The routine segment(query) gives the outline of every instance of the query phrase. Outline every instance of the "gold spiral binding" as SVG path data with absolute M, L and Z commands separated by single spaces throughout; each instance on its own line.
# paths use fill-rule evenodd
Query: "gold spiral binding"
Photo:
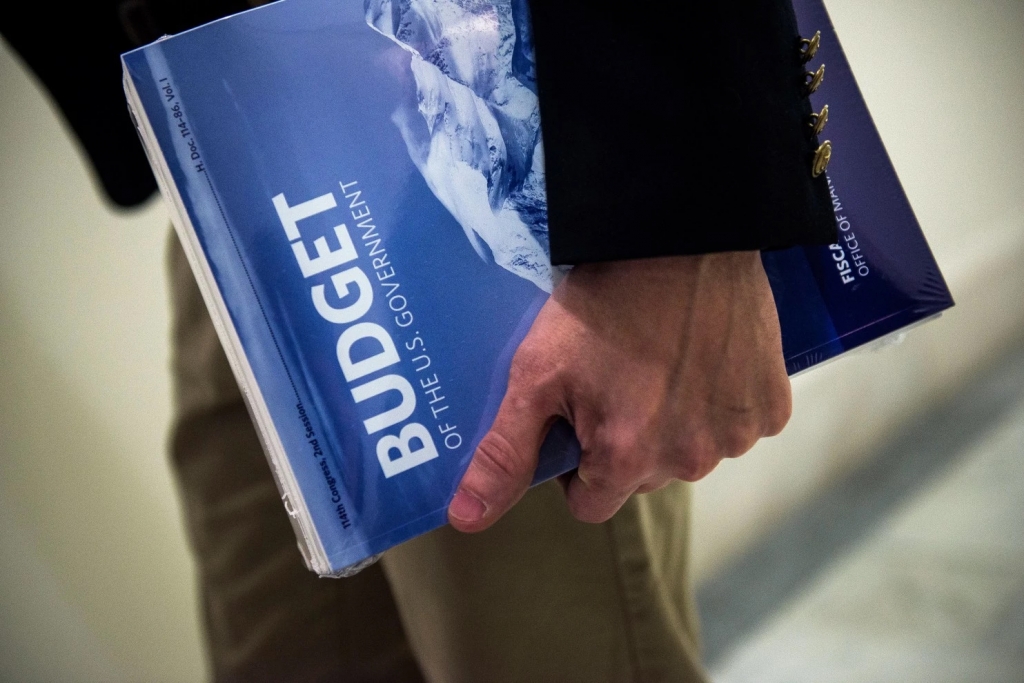
M 818 90 L 824 78 L 825 72 L 825 66 L 823 63 L 816 72 L 807 71 L 805 74 L 807 81 L 807 86 L 808 94 L 812 94 Z
M 800 55 L 803 62 L 805 63 L 814 58 L 820 46 L 821 38 L 821 32 L 817 31 L 811 39 L 805 39 L 801 40 L 801 46 Z
M 828 121 L 829 113 L 829 107 L 826 103 L 820 113 L 812 113 L 811 116 L 810 126 L 815 136 L 821 135 Z
M 827 140 L 820 145 L 816 151 L 812 169 L 813 178 L 817 178 L 825 172 L 830 164 L 832 152 L 832 142 Z

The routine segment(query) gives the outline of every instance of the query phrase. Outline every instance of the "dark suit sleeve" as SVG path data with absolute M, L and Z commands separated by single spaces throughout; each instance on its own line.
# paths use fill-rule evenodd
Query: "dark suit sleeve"
M 17 10 L 0 14 L 0 32 L 46 87 L 84 148 L 106 196 L 115 204 L 125 207 L 135 206 L 147 200 L 156 189 L 156 184 L 128 112 L 122 87 L 120 54 L 159 37 L 164 33 L 175 33 L 250 7 L 246 0 L 74 0 L 57 7 L 51 3 L 19 2 Z
M 143 203 L 156 189 L 156 184 L 125 105 L 122 87 L 119 54 L 134 47 L 122 30 L 118 18 L 118 7 L 114 0 L 95 1 L 79 0 L 58 6 L 51 3 L 20 2 L 15 9 L 0 14 L 0 32 L 47 89 L 81 143 L 108 198 L 117 205 L 127 207 Z
M 564 264 L 722 251 L 769 249 L 835 242 L 835 226 L 825 176 L 812 178 L 812 162 L 819 143 L 809 125 L 811 112 L 795 17 L 790 0 L 756 0 L 748 2 L 646 3 L 595 3 L 584 0 L 531 0 L 537 82 L 544 136 L 552 262 Z

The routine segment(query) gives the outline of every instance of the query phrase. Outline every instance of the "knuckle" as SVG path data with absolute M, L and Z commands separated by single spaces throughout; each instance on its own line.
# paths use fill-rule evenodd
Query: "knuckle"
M 698 481 L 713 469 L 721 459 L 717 444 L 708 432 L 702 430 L 688 435 L 682 442 L 678 456 L 673 463 L 672 472 L 673 477 L 684 481 L 693 482 Z
M 763 429 L 763 435 L 769 437 L 779 435 L 788 423 L 792 415 L 792 395 L 787 381 L 786 386 L 786 391 L 773 400 L 765 411 Z
M 654 469 L 650 450 L 644 446 L 636 431 L 630 428 L 623 428 L 607 432 L 601 440 L 599 449 L 602 466 L 599 471 L 609 484 L 619 489 L 633 488 L 652 474 Z
M 708 465 L 706 459 L 702 458 L 691 457 L 684 460 L 675 467 L 673 473 L 674 478 L 687 482 L 693 483 L 698 481 L 704 477 L 711 469 Z
M 750 425 L 740 425 L 728 430 L 720 438 L 718 453 L 721 457 L 730 458 L 738 457 L 748 452 L 755 444 L 760 437 L 760 433 Z
M 720 459 L 694 456 L 679 461 L 673 471 L 674 478 L 691 483 L 699 481 L 710 472 Z
M 641 462 L 627 456 L 628 457 L 617 457 L 607 464 L 606 473 L 605 488 L 611 490 L 631 490 L 645 478 L 645 468 Z
M 473 466 L 493 479 L 512 481 L 518 479 L 523 463 L 523 459 L 503 436 L 494 432 L 490 432 L 483 438 L 478 446 L 473 458 Z

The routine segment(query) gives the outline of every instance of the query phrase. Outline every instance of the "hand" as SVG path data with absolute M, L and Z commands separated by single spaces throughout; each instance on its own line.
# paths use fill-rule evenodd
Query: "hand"
M 711 472 L 722 458 L 743 455 L 760 437 L 775 435 L 783 429 L 791 413 L 791 393 L 783 359 L 779 324 L 772 294 L 757 251 L 662 258 L 576 266 L 554 291 L 512 360 L 508 389 L 490 432 L 482 440 L 450 506 L 449 521 L 456 529 L 471 532 L 487 529 L 526 493 L 537 463 L 539 447 L 552 423 L 560 416 L 572 423 L 582 447 L 580 466 L 565 487 L 570 512 L 581 521 L 598 523 L 609 519 L 632 494 L 657 490 L 676 478 L 694 482 Z

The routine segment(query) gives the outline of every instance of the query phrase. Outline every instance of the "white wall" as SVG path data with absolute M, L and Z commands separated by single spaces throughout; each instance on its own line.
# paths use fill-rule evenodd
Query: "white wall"
M 794 417 L 782 436 L 761 442 L 750 454 L 724 464 L 696 487 L 694 557 L 696 579 L 700 580 L 794 507 L 851 468 L 903 420 L 949 390 L 1011 340 L 1024 333 L 1024 110 L 1024 4 L 1018 0 L 825 0 L 839 36 L 895 166 L 958 305 L 942 318 L 910 333 L 902 346 L 848 357 L 794 379 Z
M 118 213 L 100 204 L 81 158 L 47 102 L 5 44 L 0 47 L 0 681 L 190 681 L 204 679 L 191 560 L 185 546 L 177 501 L 164 455 L 169 413 L 167 305 L 162 254 L 169 221 L 156 201 L 135 214 Z

